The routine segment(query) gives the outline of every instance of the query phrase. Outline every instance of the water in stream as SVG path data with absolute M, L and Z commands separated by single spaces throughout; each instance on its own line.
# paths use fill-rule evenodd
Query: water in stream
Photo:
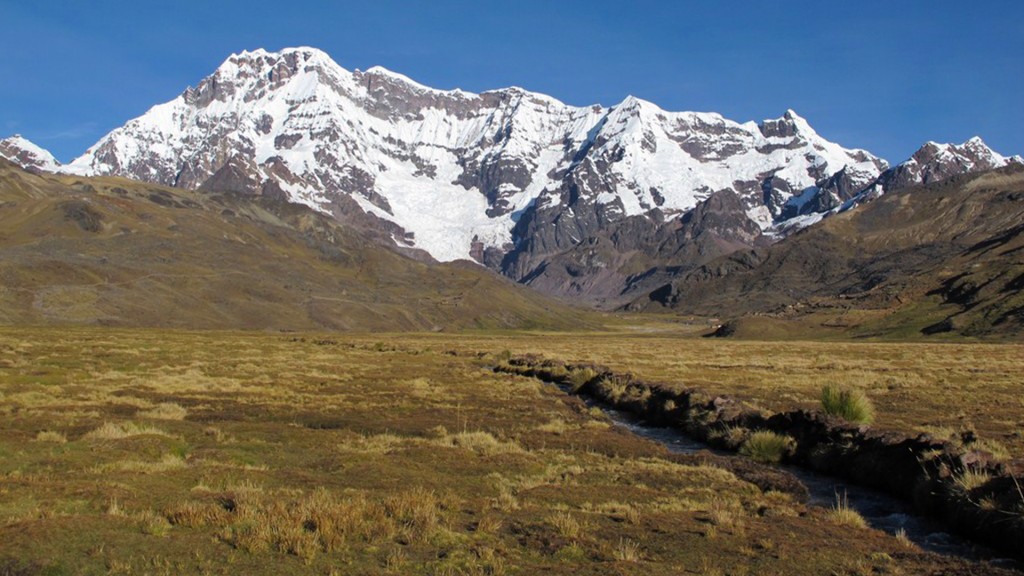
M 936 523 L 913 513 L 908 504 L 884 493 L 850 484 L 836 478 L 819 474 L 797 467 L 787 466 L 783 468 L 798 478 L 809 490 L 811 504 L 827 507 L 834 505 L 838 496 L 846 495 L 849 507 L 861 514 L 870 526 L 894 534 L 902 530 L 906 537 L 924 550 L 976 560 L 984 559 L 1008 567 L 1020 567 L 1015 561 L 999 559 L 993 551 L 943 531 Z M 674 429 L 647 425 L 633 416 L 604 406 L 600 406 L 615 423 L 642 437 L 657 441 L 677 453 L 693 453 L 705 450 L 712 450 L 707 444 L 697 441 Z

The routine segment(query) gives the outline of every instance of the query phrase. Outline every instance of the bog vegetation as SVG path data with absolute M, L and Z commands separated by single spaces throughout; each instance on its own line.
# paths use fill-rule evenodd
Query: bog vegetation
M 663 447 L 624 433 L 578 399 L 534 379 L 492 372 L 507 350 L 525 353 L 537 348 L 566 357 L 601 355 L 610 363 L 621 362 L 630 349 L 672 353 L 657 364 L 641 353 L 630 369 L 677 370 L 688 362 L 704 366 L 698 377 L 710 379 L 715 363 L 749 371 L 765 366 L 764 357 L 741 345 L 718 355 L 677 351 L 678 340 L 645 337 L 511 334 L 360 336 L 93 329 L 6 329 L 0 332 L 0 537 L 0 573 L 33 574 L 579 574 L 929 573 L 949 564 L 892 537 L 857 525 L 838 512 L 806 506 L 789 493 L 756 488 L 713 457 L 671 455 Z M 777 395 L 779 383 L 767 382 L 764 394 L 798 406 L 808 401 L 806 384 Z M 749 449 L 771 461 L 789 445 L 786 439 L 753 440 Z M 735 386 L 736 392 L 757 397 L 756 390 Z M 964 476 L 965 492 L 980 481 Z M 579 374 L 578 380 L 597 380 L 597 374 Z M 997 360 L 1000 349 L 983 349 Z

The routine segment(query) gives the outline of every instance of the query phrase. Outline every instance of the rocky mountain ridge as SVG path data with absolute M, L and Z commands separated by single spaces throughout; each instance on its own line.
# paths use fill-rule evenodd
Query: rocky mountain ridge
M 772 121 L 737 123 L 712 113 L 670 112 L 631 96 L 613 107 L 576 107 L 516 87 L 480 93 L 432 89 L 384 68 L 348 71 L 315 48 L 296 48 L 273 52 L 259 50 L 232 55 L 211 76 L 104 137 L 83 155 L 58 170 L 79 175 L 116 175 L 166 185 L 257 194 L 308 205 L 410 252 L 420 250 L 441 261 L 472 259 L 548 293 L 614 302 L 661 279 L 666 270 L 693 267 L 733 250 L 765 244 L 828 213 L 910 181 L 1009 162 L 977 141 L 917 154 L 893 173 L 886 162 L 862 150 L 849 150 L 823 139 L 793 110 Z
M 16 164 L 27 170 L 39 172 L 56 172 L 61 169 L 61 165 L 51 153 L 18 134 L 0 140 L 0 157 Z
M 989 337 L 1018 336 L 1024 329 L 1024 180 L 1024 164 L 1016 163 L 980 173 L 965 173 L 891 191 L 855 210 L 847 211 L 764 248 L 737 251 L 680 274 L 629 305 L 634 310 L 670 309 L 690 314 L 719 316 L 729 321 L 719 330 L 721 335 L 737 334 L 752 337 L 775 337 L 788 332 L 803 336 L 830 332 L 862 337 L 890 335 L 915 336 L 949 333 Z

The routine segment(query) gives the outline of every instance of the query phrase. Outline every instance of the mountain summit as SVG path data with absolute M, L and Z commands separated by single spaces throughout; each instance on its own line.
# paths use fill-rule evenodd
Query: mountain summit
M 731 189 L 742 195 L 749 216 L 766 228 L 791 196 L 847 166 L 866 185 L 887 165 L 865 151 L 845 149 L 821 138 L 794 111 L 760 124 L 731 122 L 716 114 L 666 112 L 653 104 L 630 96 L 614 107 L 570 107 L 550 97 L 515 88 L 478 93 L 434 90 L 381 67 L 349 72 L 318 49 L 294 48 L 274 53 L 261 50 L 232 55 L 210 76 L 169 103 L 158 106 L 107 135 L 65 169 L 84 175 L 114 174 L 183 187 L 198 187 L 229 170 L 232 184 L 257 190 L 278 189 L 290 199 L 326 211 L 349 211 L 348 197 L 363 211 L 400 226 L 407 235 L 397 236 L 440 260 L 461 259 L 488 249 L 508 253 L 518 243 L 512 228 L 525 211 L 558 206 L 585 231 L 584 216 L 572 212 L 579 203 L 608 220 L 659 211 L 673 216 L 687 211 L 718 190 Z
M 790 109 L 780 118 L 740 124 L 713 113 L 670 112 L 632 95 L 615 106 L 572 107 L 548 96 L 514 88 L 475 93 L 434 89 L 380 67 L 349 72 L 320 50 L 304 47 L 272 52 L 258 50 L 231 55 L 210 77 L 103 137 L 83 155 L 59 170 L 80 175 L 117 175 L 167 185 L 268 196 L 310 206 L 347 224 L 373 231 L 381 241 L 443 261 L 471 259 L 550 293 L 621 300 L 626 290 L 639 289 L 657 266 L 693 267 L 729 251 L 771 242 L 790 227 L 811 223 L 876 184 L 878 194 L 894 183 L 879 181 L 889 164 L 865 151 L 846 149 L 819 136 L 806 120 Z M 969 167 L 988 166 L 982 144 L 970 142 L 917 160 L 918 169 L 902 164 L 892 182 L 947 173 L 948 158 L 970 157 Z
M 54 172 L 60 169 L 61 165 L 50 152 L 42 148 L 20 135 L 16 135 L 0 140 L 0 157 L 12 162 L 28 170 L 37 172 L 41 171 Z

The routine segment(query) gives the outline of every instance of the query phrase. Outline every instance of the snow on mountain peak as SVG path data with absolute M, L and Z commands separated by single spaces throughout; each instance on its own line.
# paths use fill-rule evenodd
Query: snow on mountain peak
M 908 159 L 884 171 L 869 185 L 860 187 L 854 196 L 844 195 L 840 204 L 833 203 L 828 211 L 822 211 L 809 217 L 799 216 L 808 222 L 815 221 L 828 214 L 847 210 L 862 202 L 875 198 L 890 191 L 922 184 L 937 182 L 957 175 L 1000 168 L 1012 163 L 1024 163 L 1019 156 L 1005 157 L 990 149 L 979 136 L 974 136 L 960 145 L 927 141 Z M 779 227 L 786 228 L 800 227 L 803 223 L 799 222 L 794 226 L 784 221 Z
M 490 250 L 500 253 L 522 242 L 513 232 L 519 219 L 530 210 L 565 210 L 568 218 L 581 218 L 580 202 L 599 206 L 604 219 L 644 215 L 656 210 L 669 215 L 683 214 L 718 190 L 735 190 L 761 225 L 767 227 L 786 201 L 848 166 L 858 178 L 872 179 L 886 164 L 864 151 L 848 150 L 821 138 L 791 109 L 780 119 L 740 124 L 713 113 L 669 112 L 631 95 L 612 108 L 568 106 L 554 98 L 515 87 L 474 94 L 457 90 L 437 90 L 379 66 L 351 73 L 318 49 L 302 47 L 272 52 L 260 49 L 232 55 L 210 76 L 172 100 L 111 132 L 65 169 L 78 174 L 115 174 L 184 187 L 198 187 L 231 165 L 233 178 L 244 172 L 244 181 L 234 184 L 259 194 L 275 190 L 291 200 L 340 215 L 361 211 L 393 227 L 392 233 L 446 261 Z M 224 186 L 225 173 L 215 181 Z
M 244 50 L 239 53 L 232 53 L 224 63 L 236 63 L 247 61 L 257 61 L 263 59 L 275 60 L 287 57 L 300 57 L 305 61 L 311 61 L 323 63 L 334 66 L 338 66 L 336 62 L 325 52 L 317 48 L 305 46 L 283 48 L 276 52 L 269 51 L 263 48 L 258 48 L 252 51 Z
M 10 137 L 0 140 L 0 156 L 24 168 L 52 172 L 58 171 L 61 165 L 52 154 L 19 134 L 16 134 Z
M 449 90 L 442 90 L 433 88 L 422 84 L 402 74 L 390 70 L 381 66 L 374 66 L 361 73 L 372 76 L 383 77 L 403 83 L 419 91 L 425 92 L 454 95 L 468 97 L 474 97 L 477 95 L 457 88 Z
M 807 120 L 791 109 L 787 109 L 782 118 L 792 124 L 797 133 L 809 138 L 817 136 L 817 132 L 811 127 Z
M 937 178 L 943 178 L 953 173 L 999 168 L 1011 162 L 1015 161 L 1015 157 L 1005 157 L 991 149 L 980 137 L 974 136 L 961 144 L 943 143 L 928 141 L 903 164 L 907 166 L 918 166 L 919 173 L 916 179 L 923 183 L 933 181 Z

